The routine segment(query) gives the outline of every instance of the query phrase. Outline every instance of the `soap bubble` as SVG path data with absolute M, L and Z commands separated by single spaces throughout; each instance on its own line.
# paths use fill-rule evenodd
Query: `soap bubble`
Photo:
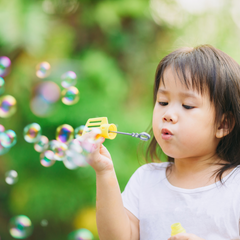
M 72 232 L 68 235 L 68 240 L 93 240 L 94 238 L 93 234 L 88 230 L 83 228 L 81 229 L 79 229 Z
M 33 228 L 31 221 L 27 216 L 23 215 L 19 215 L 14 217 L 10 220 L 10 229 L 9 229 L 11 236 L 17 239 L 22 239 L 26 238 L 32 234 Z
M 0 117 L 5 118 L 12 116 L 16 111 L 16 100 L 13 96 L 9 95 L 5 95 L 5 96 L 0 97 Z
M 7 130 L 3 133 L 0 133 L 0 137 L 2 146 L 8 148 L 10 148 L 15 145 L 17 141 L 17 137 L 15 132 L 12 130 Z
M 62 93 L 62 102 L 67 105 L 72 105 L 78 102 L 79 98 L 79 92 L 77 88 L 73 86 L 72 86 L 68 88 L 63 90 Z
M 53 165 L 55 162 L 54 156 L 54 152 L 50 150 L 48 150 L 46 151 L 41 153 L 40 156 L 40 161 L 41 165 L 45 167 L 49 167 Z
M 75 164 L 74 159 L 75 155 L 74 157 L 74 152 L 69 150 L 66 151 L 66 156 L 64 157 L 63 162 L 66 168 L 72 170 L 78 168 L 79 166 Z
M 69 72 L 64 73 L 61 78 L 62 78 L 62 82 L 61 83 L 62 87 L 67 88 L 72 87 L 70 86 L 75 86 L 77 81 L 76 80 L 77 76 L 75 75 L 77 74 L 72 71 L 67 71 Z
M 0 93 L 1 95 L 4 91 L 4 88 L 5 82 L 3 78 L 1 76 L 0 78 Z
M 45 219 L 43 219 L 40 223 L 40 224 L 42 227 L 46 227 L 48 225 L 48 221 Z
M 81 142 L 79 140 L 75 139 L 74 139 L 70 141 L 68 145 L 68 147 L 69 149 L 78 153 L 81 153 L 82 151 Z
M 86 132 L 88 129 L 85 125 L 82 125 L 78 127 L 74 130 L 75 136 L 75 138 L 80 139 L 81 139 L 84 131 Z
M 47 137 L 42 135 L 39 140 L 40 141 L 38 141 L 34 144 L 34 148 L 37 152 L 41 152 L 45 151 L 48 147 L 48 145 L 49 141 Z
M 7 147 L 2 146 L 1 141 L 0 139 L 0 155 L 3 155 L 8 152 L 10 148 L 5 148 Z M 1 134 L 1 133 L 0 132 L 0 134 Z
M 48 76 L 49 75 L 51 66 L 50 65 L 48 62 L 43 62 L 39 63 L 36 67 L 36 71 L 37 69 L 36 73 L 37 77 L 42 78 L 44 78 Z
M 11 185 L 16 183 L 18 180 L 18 174 L 15 170 L 11 170 L 7 172 L 6 172 L 5 176 L 5 180 L 7 184 Z
M 32 124 L 27 125 L 24 129 L 23 133 L 24 137 L 25 140 L 30 143 L 34 143 L 38 141 L 39 141 L 39 140 L 41 136 L 41 128 L 39 124 L 35 123 L 30 123 Z
M 5 127 L 4 126 L 0 124 L 0 133 L 5 131 Z
M 64 125 L 59 126 L 56 131 L 56 138 L 59 142 L 66 143 L 67 143 L 73 139 L 74 135 L 74 130 L 71 125 L 66 124 L 62 124 Z
M 10 65 L 11 65 L 11 61 L 8 57 L 4 56 L 0 57 L 0 76 L 4 76 L 8 74 Z
M 49 146 L 50 150 L 52 150 L 54 154 L 54 159 L 58 161 L 62 161 L 64 158 L 66 154 L 66 150 L 68 149 L 67 145 L 63 143 L 56 140 L 52 140 L 49 142 Z

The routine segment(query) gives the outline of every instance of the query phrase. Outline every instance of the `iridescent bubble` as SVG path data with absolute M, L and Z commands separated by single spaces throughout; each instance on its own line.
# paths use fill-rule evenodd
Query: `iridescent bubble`
M 37 141 L 34 145 L 34 149 L 38 152 L 42 152 L 46 150 L 47 150 L 49 142 L 48 138 L 47 137 L 42 135 L 39 140 L 40 141 Z
M 35 143 L 35 142 L 39 141 L 39 140 L 41 136 L 41 128 L 39 124 L 35 123 L 32 123 L 28 125 L 24 128 L 23 132 L 24 138 L 27 142 L 31 143 Z
M 94 238 L 93 234 L 88 230 L 83 228 L 81 229 L 79 229 L 70 233 L 68 236 L 68 240 L 93 240 Z
M 48 225 L 48 221 L 45 219 L 43 219 L 40 223 L 42 227 L 46 227 Z
M 79 98 L 79 92 L 77 88 L 73 86 L 63 90 L 62 93 L 62 102 L 67 105 L 72 105 L 78 102 Z
M 59 86 L 55 83 L 50 81 L 45 81 L 47 82 L 40 83 L 37 90 L 39 95 L 45 100 L 49 103 L 54 103 L 58 101 L 60 97 L 60 90 Z
M 5 132 L 0 134 L 1 143 L 3 147 L 10 148 L 14 146 L 15 145 L 17 141 L 17 137 L 16 133 L 12 130 L 6 130 Z
M 5 131 L 5 127 L 4 126 L 0 124 L 0 133 Z
M 5 82 L 3 78 L 1 76 L 0 78 L 0 93 L 1 95 L 4 91 L 4 88 Z
M 49 146 L 50 150 L 52 150 L 54 154 L 54 159 L 58 161 L 62 161 L 64 158 L 66 154 L 67 149 L 68 149 L 67 145 L 63 143 L 56 140 L 52 140 L 49 142 Z
M 76 151 L 74 152 L 81 153 L 82 151 L 81 142 L 77 139 L 74 139 L 70 141 L 68 145 L 69 150 Z
M 71 125 L 66 124 L 62 124 L 64 125 L 59 126 L 56 131 L 56 138 L 59 142 L 66 143 L 70 142 L 74 137 L 74 130 Z
M 5 176 L 5 180 L 7 184 L 11 185 L 15 184 L 18 180 L 18 173 L 14 170 L 9 170 L 11 171 L 6 172 Z
M 9 95 L 5 95 L 5 96 L 0 97 L 0 117 L 5 118 L 12 116 L 16 111 L 16 100 L 13 96 Z
M 31 221 L 27 216 L 23 215 L 19 215 L 14 217 L 10 220 L 10 229 L 9 229 L 11 236 L 17 239 L 22 239 L 26 238 L 32 234 L 33 228 Z
M 6 56 L 2 56 L 1 58 L 0 56 L 0 76 L 4 76 L 7 75 L 8 71 L 9 73 L 9 68 L 11 64 L 11 60 L 7 57 Z
M 43 78 L 47 77 L 50 73 L 50 69 L 51 67 L 49 63 L 47 62 L 43 62 L 39 63 L 36 67 L 36 73 L 37 77 L 42 78 Z
M 49 167 L 53 165 L 55 162 L 54 156 L 54 152 L 50 150 L 48 150 L 46 151 L 41 153 L 40 156 L 40 161 L 41 165 L 45 167 Z
M 62 82 L 61 83 L 62 87 L 67 88 L 72 87 L 70 86 L 75 86 L 77 81 L 76 78 L 77 78 L 76 73 L 73 72 L 73 71 L 69 71 L 65 73 L 60 77 L 62 78 Z
M 82 125 L 78 127 L 74 130 L 75 136 L 75 138 L 80 139 L 81 139 L 84 131 L 86 132 L 88 129 L 85 125 Z
M 77 168 L 80 167 L 76 165 L 74 161 L 74 156 L 75 158 L 74 154 L 75 154 L 73 151 L 69 150 L 66 151 L 66 156 L 64 157 L 63 162 L 66 168 L 72 170 Z

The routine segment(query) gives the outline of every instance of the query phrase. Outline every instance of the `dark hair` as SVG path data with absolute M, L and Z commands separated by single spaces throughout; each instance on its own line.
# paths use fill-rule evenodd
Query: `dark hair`
M 201 45 L 194 48 L 181 48 L 174 51 L 162 59 L 157 67 L 156 71 L 154 87 L 154 96 L 153 101 L 155 105 L 159 84 L 160 86 L 161 81 L 164 85 L 164 78 L 163 74 L 167 67 L 171 67 L 174 72 L 176 72 L 178 77 L 187 88 L 191 87 L 202 94 L 207 90 L 209 94 L 210 100 L 215 106 L 215 126 L 222 122 L 222 117 L 225 116 L 225 120 L 232 131 L 227 135 L 221 139 L 217 147 L 216 152 L 219 158 L 228 162 L 228 163 L 219 165 L 223 166 L 216 172 L 216 178 L 222 179 L 222 174 L 227 170 L 235 167 L 240 164 L 240 65 L 225 53 L 209 45 Z M 146 156 L 146 160 L 150 156 L 152 163 L 160 159 L 161 150 L 154 136 L 147 149 Z M 168 162 L 174 162 L 174 158 L 168 157 Z M 150 132 L 152 133 L 152 128 Z

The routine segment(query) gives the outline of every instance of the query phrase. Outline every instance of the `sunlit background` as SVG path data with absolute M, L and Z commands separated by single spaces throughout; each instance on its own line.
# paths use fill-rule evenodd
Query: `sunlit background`
M 152 90 L 156 66 L 162 57 L 179 47 L 203 44 L 211 44 L 227 53 L 240 63 L 240 0 L 116 0 L 112 1 L 100 0 L 0 0 L 0 90 L 0 240 L 22 239 L 47 240 L 98 240 L 95 219 L 96 182 L 94 170 L 81 159 L 72 162 L 72 152 L 66 149 L 78 149 L 78 144 L 74 142 L 89 118 L 107 117 L 110 124 L 114 123 L 119 131 L 133 133 L 146 131 L 151 123 L 153 106 L 152 101 Z M 137 151 L 141 140 L 129 136 L 119 135 L 113 140 L 106 139 L 105 145 L 111 153 L 119 183 L 122 191 L 133 172 L 145 161 Z

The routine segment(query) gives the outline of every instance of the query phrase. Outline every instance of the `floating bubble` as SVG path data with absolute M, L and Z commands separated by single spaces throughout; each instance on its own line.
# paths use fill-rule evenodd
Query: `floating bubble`
M 58 101 L 60 97 L 60 90 L 59 86 L 55 83 L 50 81 L 45 81 L 47 82 L 40 83 L 37 90 L 39 95 L 45 100 L 49 103 L 54 103 Z
M 88 230 L 83 228 L 81 229 L 79 229 L 70 233 L 68 236 L 68 240 L 93 240 L 94 238 L 93 234 Z
M 7 75 L 8 71 L 9 73 L 9 68 L 11 64 L 11 60 L 7 57 L 6 56 L 2 56 L 1 58 L 0 56 L 0 76 L 4 76 Z
M 5 127 L 4 126 L 0 124 L 0 133 L 5 131 Z
M 46 151 L 41 153 L 40 156 L 40 161 L 41 165 L 45 167 L 49 167 L 53 165 L 55 162 L 54 156 L 54 152 L 50 150 L 48 150 Z
M 63 90 L 62 93 L 62 102 L 67 105 L 72 105 L 78 102 L 79 98 L 79 92 L 77 88 L 73 86 Z
M 40 223 L 40 224 L 42 227 L 46 227 L 48 225 L 48 221 L 45 219 L 43 219 Z
M 0 134 L 1 143 L 3 147 L 10 148 L 15 145 L 17 141 L 17 137 L 16 133 L 12 130 L 6 130 L 5 132 Z
M 31 143 L 35 143 L 35 142 L 39 141 L 39 140 L 41 136 L 41 128 L 39 124 L 35 123 L 32 123 L 28 125 L 24 128 L 23 132 L 24 138 L 27 142 Z
M 0 117 L 5 118 L 12 116 L 16 111 L 16 100 L 13 96 L 9 95 L 5 95 L 5 96 L 0 97 Z
M 34 144 L 34 148 L 37 152 L 41 152 L 45 151 L 48 147 L 48 145 L 49 141 L 47 137 L 42 135 L 39 140 L 40 141 L 38 141 Z
M 101 139 L 102 135 L 101 137 L 102 131 L 98 128 L 93 128 L 92 127 L 91 132 L 95 134 L 89 138 L 89 141 L 93 143 L 97 143 L 101 141 Z
M 56 131 L 56 139 L 60 142 L 64 143 L 68 143 L 70 141 L 74 138 L 74 130 L 71 125 L 66 124 L 62 124 L 64 125 L 59 126 Z
M 51 66 L 50 65 L 48 62 L 43 62 L 39 63 L 36 67 L 36 71 L 37 69 L 36 73 L 37 77 L 42 78 L 44 78 L 48 76 L 49 75 Z
M 27 216 L 23 215 L 19 215 L 14 217 L 10 220 L 10 229 L 9 229 L 11 236 L 17 239 L 22 239 L 26 238 L 32 234 L 33 228 L 31 221 Z
M 56 140 L 53 140 L 49 142 L 49 148 L 53 151 L 54 155 L 54 159 L 58 161 L 62 161 L 64 158 L 66 154 L 67 149 L 68 149 L 67 145 L 63 143 Z
M 14 170 L 9 170 L 11 171 L 6 172 L 5 176 L 5 180 L 7 184 L 11 185 L 15 184 L 18 180 L 18 173 Z
M 84 131 L 86 132 L 88 129 L 85 125 L 82 125 L 78 127 L 74 130 L 75 136 L 75 138 L 79 139 L 77 138 L 81 139 L 82 136 Z
M 4 88 L 5 82 L 3 78 L 1 76 L 0 78 L 0 93 L 1 95 L 4 91 Z
M 77 78 L 76 73 L 72 72 L 74 71 L 69 71 L 65 73 L 64 73 L 61 78 L 62 78 L 62 82 L 61 83 L 62 87 L 67 88 L 72 87 L 70 86 L 75 86 L 77 81 L 76 78 Z
M 82 151 L 81 142 L 77 139 L 74 139 L 70 141 L 68 145 L 69 150 L 76 151 L 74 152 L 81 153 Z
M 69 150 L 66 151 L 66 156 L 64 157 L 63 162 L 66 168 L 72 170 L 78 168 L 79 166 L 75 164 L 74 159 L 75 155 L 74 157 L 74 152 Z

